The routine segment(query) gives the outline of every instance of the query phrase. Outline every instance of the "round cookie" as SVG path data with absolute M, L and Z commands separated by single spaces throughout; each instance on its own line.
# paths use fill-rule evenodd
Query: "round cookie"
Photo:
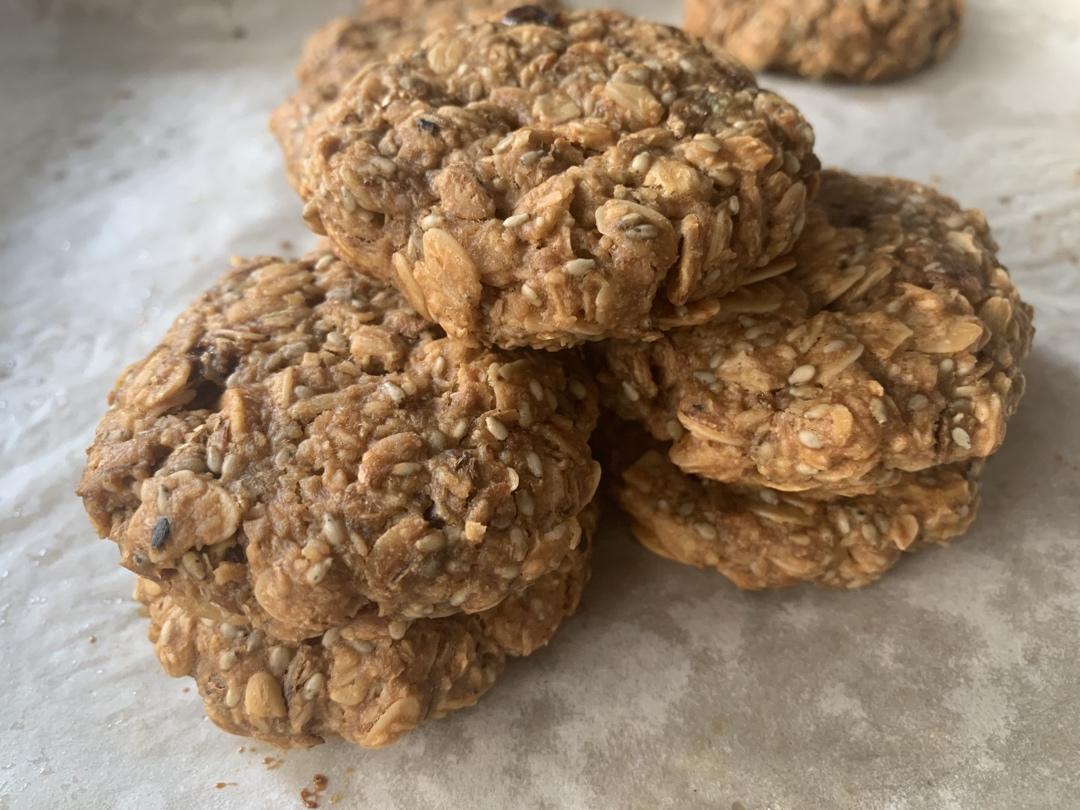
M 896 563 L 903 553 L 931 543 L 943 544 L 966 531 L 974 519 L 978 504 L 976 464 L 947 466 L 899 476 L 897 482 L 868 495 L 822 500 L 758 487 L 723 484 L 683 473 L 660 452 L 649 451 L 625 471 L 616 486 L 616 499 L 631 517 L 633 534 L 646 547 L 661 556 L 692 566 L 714 568 L 742 589 L 757 590 L 778 588 L 809 582 L 823 587 L 854 588 L 872 584 Z
M 480 350 L 449 339 L 415 313 L 394 290 L 353 270 L 327 252 L 294 262 L 267 258 L 240 263 L 180 316 L 153 353 L 121 374 L 93 444 L 79 490 L 97 531 L 119 544 L 122 565 L 159 583 L 176 601 L 197 612 L 205 604 L 288 640 L 312 637 L 373 607 L 389 620 L 485 611 L 558 567 L 580 542 L 582 511 L 592 498 L 600 473 L 587 444 L 597 414 L 596 397 L 575 355 Z
M 342 258 L 397 285 L 415 307 L 459 339 L 488 344 L 558 348 L 606 338 L 655 336 L 657 311 L 726 292 L 758 274 L 791 246 L 801 228 L 818 169 L 811 129 L 793 106 L 757 86 L 747 69 L 677 30 L 606 11 L 554 14 L 526 5 L 508 12 L 501 20 L 431 35 L 417 50 L 361 69 L 322 120 L 325 130 L 312 140 L 302 185 L 306 219 L 312 230 L 330 237 Z
M 509 597 L 490 611 L 409 622 L 391 621 L 367 612 L 317 638 L 300 643 L 278 639 L 252 627 L 233 624 L 218 617 L 198 617 L 164 594 L 155 582 L 140 579 L 135 596 L 148 606 L 151 618 L 150 637 L 161 665 L 169 675 L 194 677 L 210 719 L 226 731 L 263 740 L 285 748 L 312 746 L 333 734 L 370 749 L 385 746 L 422 723 L 474 704 L 496 681 L 508 656 L 525 656 L 548 643 L 563 619 L 575 611 L 588 574 L 587 552 L 567 556 L 558 570 L 543 575 L 522 593 Z
M 599 346 L 601 395 L 620 416 L 644 424 L 657 440 L 674 440 L 669 457 L 684 471 L 722 481 L 752 483 L 777 489 L 851 495 L 870 492 L 898 480 L 898 473 L 985 458 L 998 449 L 1025 386 L 1019 364 L 1029 352 L 1033 333 L 1031 308 L 1021 301 L 1005 269 L 999 266 L 986 221 L 978 211 L 966 211 L 928 187 L 890 178 L 860 178 L 834 171 L 823 173 L 821 188 L 786 274 L 742 289 L 724 300 L 681 315 L 684 324 L 648 346 L 625 342 Z
M 428 33 L 469 21 L 477 22 L 498 16 L 516 5 L 516 0 L 366 0 L 354 16 L 336 18 L 317 30 L 306 42 L 296 69 L 300 89 L 273 112 L 270 121 L 270 128 L 282 149 L 287 177 L 291 185 L 299 192 L 308 130 L 319 127 L 315 120 L 337 97 L 347 81 L 367 63 L 384 58 L 398 50 L 415 47 Z M 559 3 L 549 0 L 537 4 L 552 13 L 559 8 Z
M 816 79 L 838 79 L 859 82 L 887 81 L 909 75 L 945 57 L 958 41 L 963 13 L 963 0 L 759 0 L 685 0 L 686 29 L 734 55 L 755 71 L 773 69 Z

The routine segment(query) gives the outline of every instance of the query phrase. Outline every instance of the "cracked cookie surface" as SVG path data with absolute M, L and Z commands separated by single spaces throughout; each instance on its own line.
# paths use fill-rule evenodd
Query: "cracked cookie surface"
M 372 608 L 390 620 L 486 611 L 560 566 L 581 540 L 582 511 L 592 498 L 600 473 L 587 444 L 597 413 L 596 396 L 576 357 L 469 348 L 420 318 L 393 289 L 351 269 L 328 252 L 294 261 L 266 258 L 242 262 L 178 317 L 158 348 L 121 374 L 91 448 L 79 490 L 96 530 L 119 544 L 122 565 L 155 582 L 190 611 L 207 605 L 286 640 L 308 638 Z
M 963 0 L 685 0 L 687 30 L 724 49 L 756 71 L 772 69 L 818 79 L 840 79 L 859 82 L 885 81 L 905 77 L 943 58 L 956 46 L 963 14 Z
M 523 591 L 482 613 L 411 621 L 389 621 L 366 612 L 305 642 L 283 640 L 250 626 L 235 624 L 211 612 L 200 617 L 166 596 L 154 581 L 139 579 L 135 597 L 148 607 L 151 619 L 149 635 L 163 669 L 172 677 L 193 676 L 211 721 L 229 732 L 256 738 L 285 748 L 313 746 L 333 734 L 370 749 L 384 746 L 423 723 L 474 704 L 498 679 L 508 656 L 526 656 L 548 643 L 563 619 L 575 612 L 588 574 L 588 551 L 577 551 L 565 558 L 558 569 L 542 576 Z
M 744 67 L 677 30 L 610 12 L 550 12 L 526 6 L 507 13 L 503 20 L 439 32 L 414 51 L 361 69 L 320 122 L 323 132 L 311 140 L 302 186 L 307 224 L 330 237 L 343 258 L 394 283 L 418 310 L 436 321 L 453 337 L 488 344 L 558 348 L 606 338 L 655 336 L 658 312 L 728 291 L 754 277 L 790 247 L 801 229 L 817 174 L 812 131 L 796 109 L 775 94 L 759 89 Z
M 896 482 L 869 495 L 820 499 L 753 486 L 725 484 L 683 473 L 662 452 L 649 451 L 625 470 L 615 486 L 617 501 L 631 517 L 633 532 L 641 544 L 655 553 L 683 564 L 715 569 L 739 587 L 753 591 L 807 583 L 836 588 L 855 588 L 872 584 L 894 565 L 904 553 L 929 544 L 943 544 L 965 532 L 974 520 L 978 504 L 977 465 L 954 465 L 901 475 Z
M 893 178 L 862 178 L 829 170 L 784 274 L 750 286 L 683 319 L 704 323 L 678 328 L 648 346 L 621 341 L 598 347 L 602 396 L 621 417 L 643 423 L 656 439 L 673 441 L 669 457 L 683 470 L 717 480 L 753 483 L 782 490 L 854 495 L 894 483 L 902 472 L 985 458 L 998 449 L 1024 389 L 1020 364 L 1029 351 L 1033 333 L 1031 308 L 1022 302 L 1005 269 L 1001 267 L 985 219 L 929 188 Z
M 427 34 L 468 21 L 475 22 L 497 17 L 519 4 L 513 0 L 365 0 L 355 15 L 336 18 L 323 26 L 307 39 L 296 68 L 299 89 L 272 113 L 270 127 L 282 150 L 288 181 L 299 191 L 308 133 L 324 110 L 338 97 L 342 88 L 354 74 L 370 62 L 384 58 L 399 50 L 416 46 Z M 561 7 L 557 2 L 537 2 L 537 6 L 553 12 Z

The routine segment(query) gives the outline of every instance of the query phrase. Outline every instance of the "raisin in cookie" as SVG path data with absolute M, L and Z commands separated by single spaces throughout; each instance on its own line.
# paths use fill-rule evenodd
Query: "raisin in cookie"
M 148 606 L 151 618 L 150 637 L 161 665 L 169 675 L 194 677 L 211 721 L 231 733 L 252 736 L 285 748 L 314 746 L 334 734 L 358 745 L 373 748 L 384 746 L 426 721 L 474 704 L 502 672 L 507 656 L 526 656 L 549 642 L 563 619 L 575 612 L 588 572 L 587 552 L 574 552 L 553 570 L 489 611 L 408 622 L 381 618 L 369 610 L 305 643 L 283 640 L 250 626 L 235 624 L 212 614 L 200 617 L 164 594 L 157 582 L 140 579 L 135 596 Z
M 682 313 L 684 325 L 649 346 L 620 341 L 600 347 L 602 394 L 622 417 L 640 422 L 658 439 L 674 441 L 669 456 L 682 470 L 722 481 L 753 483 L 781 490 L 849 494 L 867 493 L 895 482 L 899 473 L 985 458 L 998 449 L 1025 386 L 1019 364 L 1029 352 L 1033 332 L 1031 308 L 1021 301 L 1005 269 L 997 263 L 996 247 L 982 214 L 962 209 L 930 188 L 891 178 L 861 178 L 838 172 L 824 172 L 820 192 L 784 275 L 744 288 L 713 306 Z
M 484 344 L 557 348 L 605 338 L 655 336 L 657 310 L 724 293 L 753 277 L 790 248 L 801 229 L 818 170 L 811 129 L 793 106 L 757 86 L 747 69 L 679 31 L 612 12 L 551 13 L 528 5 L 510 11 L 500 20 L 431 35 L 417 50 L 361 69 L 325 116 L 322 133 L 312 139 L 302 187 L 306 220 L 315 232 L 329 235 L 342 258 L 397 285 L 415 307 L 454 337 Z
M 354 16 L 336 18 L 315 32 L 306 43 L 296 69 L 300 89 L 274 111 L 269 125 L 282 150 L 288 181 L 299 191 L 307 134 L 323 111 L 335 100 L 348 80 L 367 63 L 383 58 L 401 49 L 415 47 L 428 33 L 469 21 L 475 22 L 498 17 L 518 4 L 513 0 L 366 0 Z M 550 12 L 558 11 L 559 3 L 539 1 L 538 6 Z
M 755 70 L 774 69 L 813 78 L 834 78 L 859 82 L 885 81 L 907 76 L 943 58 L 958 41 L 963 9 L 963 0 L 686 0 L 686 29 L 729 52 Z
M 976 469 L 979 464 L 946 466 L 899 476 L 896 482 L 869 495 L 822 500 L 760 487 L 724 484 L 684 473 L 660 452 L 649 451 L 625 471 L 615 486 L 618 502 L 632 518 L 632 530 L 639 541 L 651 551 L 680 563 L 716 569 L 740 588 L 751 590 L 771 589 L 809 582 L 825 587 L 858 588 L 876 581 L 899 560 L 903 553 L 931 543 L 943 544 L 966 531 L 974 520 L 978 503 Z
M 348 267 L 328 252 L 298 260 L 259 259 L 238 265 L 179 317 L 156 350 L 121 374 L 95 439 L 79 491 L 98 532 L 119 544 L 123 565 L 156 582 L 188 610 L 206 604 L 285 639 L 310 638 L 373 607 L 390 620 L 486 611 L 558 567 L 580 542 L 582 511 L 594 495 L 600 472 L 587 447 L 597 410 L 595 395 L 575 356 L 479 350 L 447 338 L 408 306 L 396 291 Z

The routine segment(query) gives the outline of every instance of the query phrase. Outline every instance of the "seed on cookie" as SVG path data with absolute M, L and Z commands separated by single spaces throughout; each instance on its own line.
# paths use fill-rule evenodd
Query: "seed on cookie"
M 123 372 L 95 439 L 79 491 L 97 530 L 120 545 L 121 561 L 193 611 L 211 605 L 288 641 L 316 635 L 374 604 L 391 621 L 485 611 L 559 565 L 581 541 L 582 511 L 593 496 L 600 474 L 587 443 L 597 417 L 597 400 L 580 359 L 527 350 L 485 350 L 453 341 L 415 312 L 397 292 L 325 253 L 298 260 L 259 259 L 237 265 L 180 316 L 150 357 Z M 195 471 L 186 461 L 193 456 L 220 459 Z M 558 470 L 558 475 L 521 475 L 536 470 Z M 528 569 L 506 576 L 525 559 Z
M 755 70 L 777 70 L 817 79 L 832 78 L 858 82 L 884 81 L 904 77 L 940 60 L 952 50 L 958 40 L 963 12 L 963 0 L 914 0 L 898 3 L 883 3 L 876 0 L 826 0 L 809 4 L 806 0 L 685 0 L 686 29 L 732 54 Z
M 493 21 L 442 32 L 385 62 L 371 64 L 359 80 L 349 85 L 309 132 L 301 191 L 307 202 L 305 220 L 356 266 L 386 278 L 453 337 L 485 345 L 557 348 L 613 337 L 654 337 L 657 311 L 667 305 L 679 306 L 732 290 L 789 250 L 802 225 L 817 173 L 812 131 L 792 105 L 758 86 L 742 66 L 676 30 L 614 12 L 584 11 L 551 14 L 524 7 L 508 13 L 514 25 Z M 438 140 L 418 130 L 416 117 L 439 114 L 442 125 Z M 373 174 L 364 170 L 374 158 L 394 163 L 396 171 Z M 342 203 L 340 188 L 347 188 L 357 206 Z
M 642 423 L 657 440 L 675 439 L 669 456 L 682 470 L 725 482 L 748 482 L 787 491 L 816 491 L 850 495 L 871 492 L 902 472 L 986 458 L 998 449 L 1025 387 L 1020 365 L 1029 352 L 1033 332 L 1031 308 L 1022 301 L 998 258 L 985 218 L 927 187 L 891 178 L 864 178 L 828 171 L 784 274 L 743 288 L 720 300 L 700 320 L 681 327 L 678 313 L 671 313 L 672 331 L 653 343 L 612 342 L 595 348 L 603 398 L 622 417 Z M 684 433 L 673 434 L 673 419 Z

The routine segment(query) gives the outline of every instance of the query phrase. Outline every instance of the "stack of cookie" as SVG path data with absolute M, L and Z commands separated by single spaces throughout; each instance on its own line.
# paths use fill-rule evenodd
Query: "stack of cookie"
M 168 673 L 195 677 L 211 718 L 224 728 L 284 745 L 311 745 L 332 733 L 364 746 L 384 745 L 425 720 L 471 704 L 492 685 L 508 657 L 531 654 L 576 607 L 586 578 L 599 470 L 588 447 L 602 401 L 606 429 L 621 435 L 607 462 L 615 491 L 646 547 L 681 562 L 715 567 L 743 588 L 810 582 L 847 588 L 872 582 L 906 550 L 955 537 L 973 520 L 979 462 L 997 448 L 1024 386 L 1017 366 L 1031 343 L 1030 314 L 999 265 L 983 218 L 916 184 L 819 171 L 811 128 L 791 104 L 758 86 L 746 67 L 680 31 L 611 12 L 567 12 L 548 5 L 374 0 L 354 19 L 335 22 L 312 38 L 300 67 L 301 89 L 272 118 L 305 219 L 327 245 L 307 258 L 242 260 L 181 316 L 152 355 L 121 374 L 79 487 L 97 531 L 116 541 L 151 617 L 151 638 Z M 480 21 L 423 38 L 431 27 L 468 16 Z

